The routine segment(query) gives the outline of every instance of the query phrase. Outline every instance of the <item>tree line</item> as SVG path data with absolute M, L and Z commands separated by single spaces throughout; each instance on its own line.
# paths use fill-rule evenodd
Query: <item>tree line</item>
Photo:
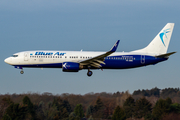
M 80 119 L 89 120 L 97 120 L 101 119 L 108 120 L 134 120 L 132 119 L 141 120 L 161 120 L 176 119 L 180 119 L 180 93 L 179 88 L 167 88 L 161 90 L 157 88 L 153 88 L 150 90 L 136 90 L 131 95 L 128 91 L 124 92 L 108 93 L 104 92 L 100 93 L 90 93 L 83 95 L 77 95 L 65 93 L 60 95 L 54 95 L 50 93 L 46 93 L 40 94 L 36 93 L 16 94 L 10 94 L 0 95 L 0 120 L 82 120 Z

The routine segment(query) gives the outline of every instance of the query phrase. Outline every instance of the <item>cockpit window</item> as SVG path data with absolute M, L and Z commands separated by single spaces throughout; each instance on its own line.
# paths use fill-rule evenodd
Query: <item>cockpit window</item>
M 12 55 L 12 57 L 18 57 L 18 55 Z

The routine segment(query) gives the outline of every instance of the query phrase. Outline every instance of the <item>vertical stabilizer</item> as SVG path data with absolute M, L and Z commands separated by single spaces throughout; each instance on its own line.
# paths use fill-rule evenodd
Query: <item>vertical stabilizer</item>
M 136 52 L 149 53 L 159 54 L 163 54 L 167 53 L 167 51 L 170 41 L 174 26 L 174 23 L 167 23 L 165 26 L 157 35 L 150 43 L 148 46 L 142 49 L 134 51 L 132 52 Z

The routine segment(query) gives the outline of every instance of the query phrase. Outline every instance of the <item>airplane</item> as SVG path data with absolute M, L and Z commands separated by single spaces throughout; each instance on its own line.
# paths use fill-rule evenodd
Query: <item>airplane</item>
M 148 46 L 142 49 L 137 50 L 129 52 L 116 52 L 116 50 L 120 41 L 119 39 L 110 50 L 106 52 L 102 52 L 80 51 L 46 51 L 42 50 L 30 51 L 19 52 L 14 54 L 10 57 L 6 58 L 4 61 L 8 64 L 13 66 L 16 68 L 21 69 L 20 73 L 22 74 L 24 73 L 23 68 L 29 67 L 30 68 L 62 68 L 63 73 L 64 72 L 78 72 L 79 70 L 86 69 L 88 70 L 87 75 L 90 76 L 94 73 L 90 70 L 93 69 L 123 69 L 140 67 L 150 65 L 154 65 L 160 62 L 164 61 L 168 59 L 170 55 L 171 55 L 177 52 L 173 52 L 167 53 L 167 51 L 173 30 L 174 26 L 174 23 L 167 23 L 165 26 L 149 44 Z

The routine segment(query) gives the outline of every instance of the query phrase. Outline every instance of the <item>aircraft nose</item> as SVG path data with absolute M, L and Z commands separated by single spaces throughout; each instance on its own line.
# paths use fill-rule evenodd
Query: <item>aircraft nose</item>
M 6 58 L 4 61 L 5 63 L 10 64 L 11 62 L 11 58 Z

